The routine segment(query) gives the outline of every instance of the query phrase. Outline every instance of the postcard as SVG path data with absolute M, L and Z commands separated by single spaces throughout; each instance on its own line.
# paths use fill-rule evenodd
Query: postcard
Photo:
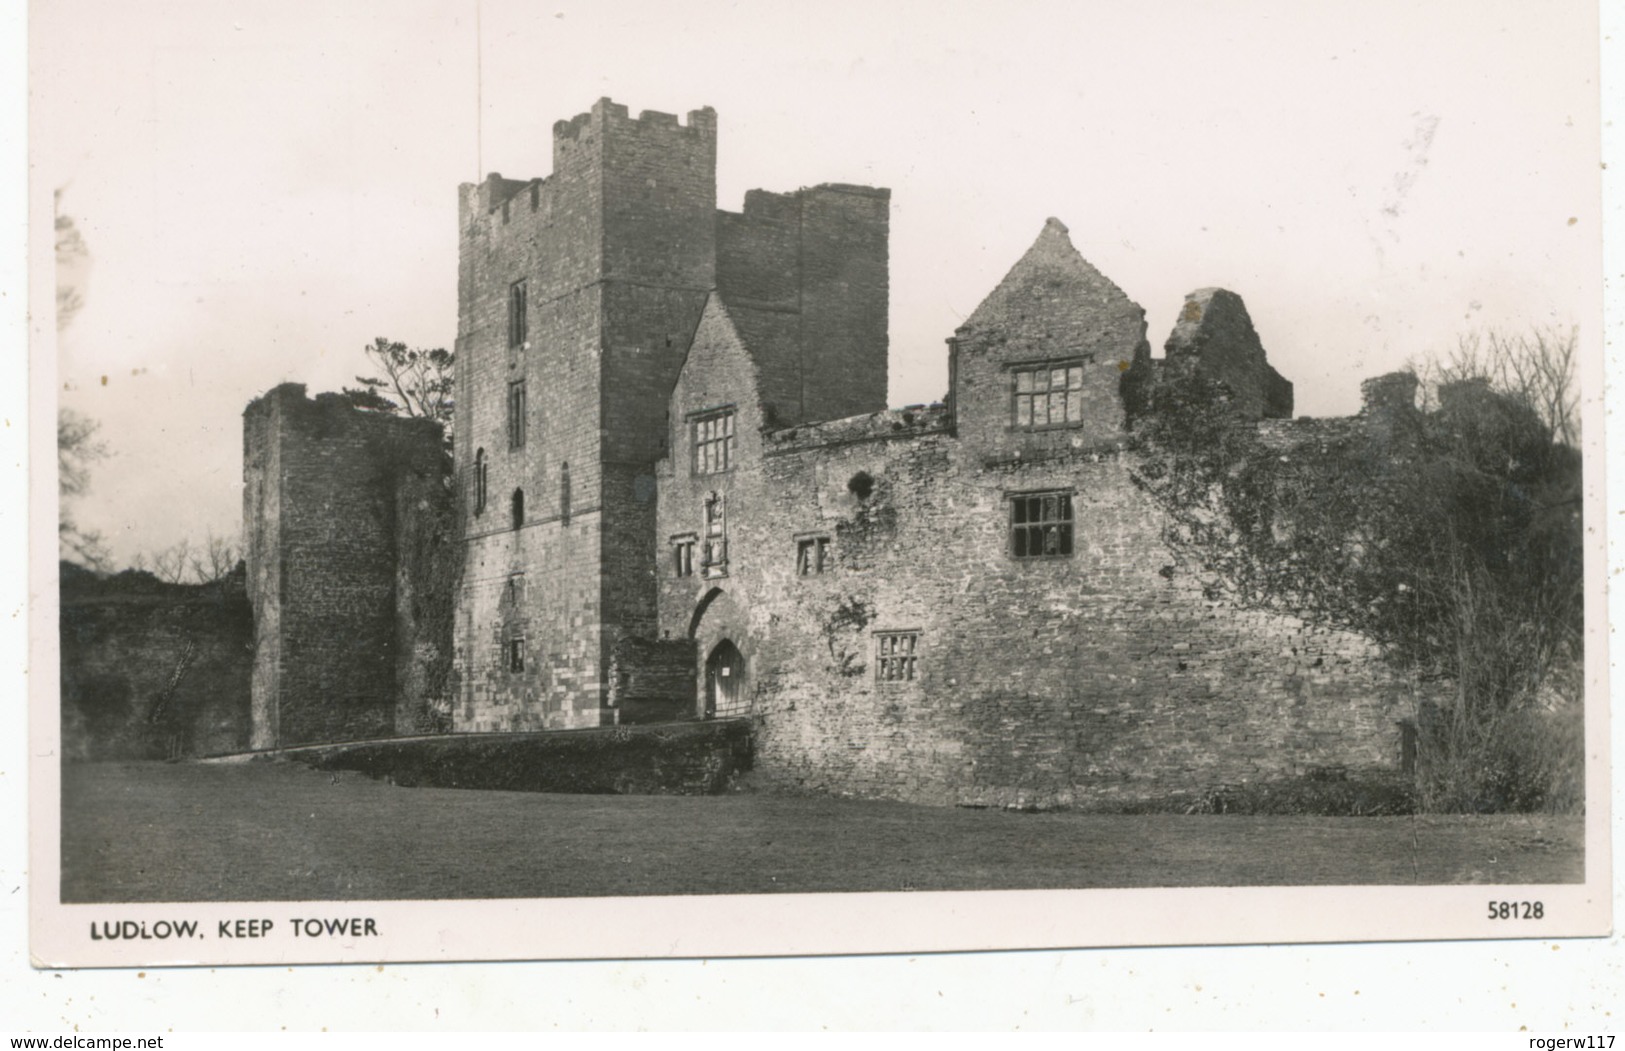
M 30 729 L 31 954 L 39 967 L 784 955 L 1110 946 L 1597 936 L 1610 931 L 1598 30 L 1595 6 L 1172 4 L 830 4 L 804 9 L 453 0 L 255 8 L 68 0 L 31 9 L 32 508 Z

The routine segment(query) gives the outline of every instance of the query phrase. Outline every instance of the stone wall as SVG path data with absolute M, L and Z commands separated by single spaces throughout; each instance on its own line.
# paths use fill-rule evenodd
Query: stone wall
M 451 531 L 450 492 L 439 426 L 431 422 L 362 412 L 336 394 L 308 399 L 301 385 L 284 384 L 245 409 L 245 543 L 248 565 L 247 591 L 255 622 L 252 745 L 257 748 L 388 735 L 438 725 L 450 652 L 451 608 L 437 597 L 453 591 L 456 551 Z
M 1291 419 L 1293 406 L 1293 385 L 1267 363 L 1265 351 L 1241 298 L 1229 290 L 1209 288 L 1189 293 L 1165 346 L 1165 367 L 1176 372 L 1189 367 L 1207 379 L 1224 383 L 1238 412 L 1254 418 Z
M 750 190 L 740 213 L 718 212 L 716 289 L 734 310 L 736 323 L 751 324 L 738 311 L 755 311 L 776 328 L 772 338 L 753 340 L 751 349 L 764 373 L 763 396 L 775 426 L 840 417 L 884 409 L 887 372 L 889 190 L 827 183 L 787 194 Z
M 1199 567 L 1184 564 L 1161 542 L 1161 511 L 1133 484 L 1134 453 L 1077 454 L 1042 462 L 983 466 L 945 432 L 918 434 L 906 429 L 868 441 L 767 453 L 757 468 L 742 467 L 730 485 L 730 563 L 725 602 L 712 598 L 695 631 L 700 660 L 725 636 L 743 651 L 750 672 L 743 709 L 758 720 L 758 770 L 767 778 L 803 788 L 922 801 L 1001 805 L 1106 804 L 1335 767 L 1398 766 L 1399 720 L 1410 712 L 1408 690 L 1364 639 L 1275 613 L 1242 609 L 1204 597 Z M 1076 515 L 1075 554 L 1070 558 L 1015 560 L 1009 550 L 1010 495 L 1041 490 L 1070 490 Z M 877 632 L 918 631 L 917 678 L 909 683 L 876 681 Z M 833 571 L 806 577 L 796 575 L 797 536 L 830 536 L 836 557 Z M 693 612 L 674 587 L 663 609 L 663 627 L 675 635 Z M 849 487 L 861 473 L 873 481 L 867 500 Z
M 1114 442 L 1124 433 L 1126 422 L 1121 385 L 1133 363 L 1149 358 L 1144 310 L 1077 254 L 1062 223 L 1051 218 L 1029 250 L 951 338 L 951 397 L 958 429 L 965 441 L 996 460 Z M 1018 426 L 1012 410 L 1013 378 L 1011 367 L 1019 363 L 1038 370 L 1046 364 L 1080 367 L 1082 384 L 1076 392 L 1083 416 L 1077 425 L 1025 431 Z
M 672 454 L 660 473 L 660 539 L 702 533 L 708 502 L 726 505 L 727 566 L 680 577 L 673 559 L 659 560 L 661 635 L 695 640 L 695 714 L 705 710 L 712 655 L 739 649 L 738 690 L 716 694 L 715 714 L 755 720 L 758 775 L 772 783 L 819 791 L 971 805 L 1107 807 L 1335 768 L 1398 767 L 1401 757 L 1400 721 L 1413 711 L 1412 685 L 1392 672 L 1365 638 L 1222 600 L 1167 542 L 1164 511 L 1134 481 L 1140 461 L 1127 425 L 1120 377 L 1147 354 L 1142 310 L 1080 258 L 1054 222 L 955 338 L 954 405 L 895 410 L 797 427 L 765 430 L 747 341 L 722 308 L 708 309 L 672 399 Z M 1082 357 L 1089 364 L 1076 388 L 1083 416 L 1058 427 L 1022 428 L 1012 412 L 1016 371 Z M 734 469 L 717 475 L 695 473 L 687 416 L 723 405 L 735 405 L 738 440 Z M 1063 497 L 1070 506 L 1070 539 L 1044 557 L 1019 557 L 1013 514 L 1019 500 Z M 809 543 L 829 556 L 819 572 L 800 557 Z
M 706 108 L 690 113 L 685 124 L 673 115 L 647 112 L 634 116 L 606 98 L 580 116 L 554 126 L 554 174 L 524 183 L 495 176 L 462 190 L 458 360 L 458 486 L 464 508 L 464 582 L 458 605 L 455 726 L 463 730 L 593 726 L 608 719 L 606 668 L 611 647 L 622 637 L 652 631 L 653 463 L 664 453 L 666 400 L 714 276 L 716 115 Z M 511 340 L 511 286 L 526 282 L 525 339 Z M 516 441 L 510 430 L 509 397 L 515 382 L 525 384 L 524 441 Z M 475 500 L 475 459 L 486 462 L 486 505 Z M 524 493 L 524 522 L 512 519 L 514 494 Z
M 105 579 L 65 565 L 61 588 L 60 633 L 62 755 L 70 761 L 114 759 L 163 759 L 240 751 L 248 746 L 250 721 L 249 696 L 253 638 L 249 607 L 240 573 L 211 585 L 167 585 L 147 574 L 130 571 Z

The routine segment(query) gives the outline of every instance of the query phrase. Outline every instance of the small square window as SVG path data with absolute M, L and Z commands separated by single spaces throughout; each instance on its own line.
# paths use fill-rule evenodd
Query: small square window
M 833 569 L 833 556 L 830 546 L 830 538 L 826 536 L 800 538 L 797 543 L 797 560 L 796 567 L 797 575 L 803 577 L 821 574 Z
M 920 632 L 916 631 L 884 632 L 875 634 L 876 646 L 876 683 L 884 684 L 914 681 L 917 676 L 917 654 Z
M 1070 557 L 1073 552 L 1074 514 L 1070 491 L 1032 493 L 1010 495 L 1010 553 L 1014 558 L 1024 559 Z
M 679 577 L 691 577 L 694 572 L 694 557 L 697 539 L 694 535 L 685 535 L 680 537 L 673 538 L 672 543 L 674 566 L 674 576 Z

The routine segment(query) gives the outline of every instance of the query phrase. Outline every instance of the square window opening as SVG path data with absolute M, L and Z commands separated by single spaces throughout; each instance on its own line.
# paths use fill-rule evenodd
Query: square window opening
M 875 670 L 876 682 L 883 685 L 914 681 L 917 677 L 918 646 L 920 631 L 899 631 L 895 632 L 878 632 L 875 636 L 876 653 Z
M 1037 493 L 1013 494 L 1009 497 L 1010 509 L 1010 554 L 1017 559 L 1063 558 L 1072 556 L 1074 548 L 1074 512 L 1071 492 L 1063 491 Z

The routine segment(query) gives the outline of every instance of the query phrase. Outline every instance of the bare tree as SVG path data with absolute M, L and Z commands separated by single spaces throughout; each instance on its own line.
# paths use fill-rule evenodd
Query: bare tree
M 455 354 L 442 348 L 427 350 L 409 347 L 403 342 L 378 337 L 363 351 L 369 361 L 383 373 L 382 377 L 357 376 L 358 388 L 344 388 L 343 393 L 359 408 L 433 419 L 448 427 L 452 421 Z
M 211 531 L 200 546 L 191 552 L 189 563 L 194 582 L 200 584 L 214 583 L 227 576 L 234 570 L 241 559 L 240 548 L 235 538 L 217 536 Z
M 1492 329 L 1462 335 L 1447 356 L 1411 363 L 1410 368 L 1421 378 L 1425 408 L 1435 405 L 1439 387 L 1461 381 L 1479 381 L 1533 409 L 1550 430 L 1556 443 L 1578 448 L 1581 433 L 1576 369 L 1578 362 L 1578 327 L 1543 326 L 1514 334 Z
M 149 565 L 151 573 L 164 583 L 179 584 L 185 582 L 186 576 L 192 568 L 195 553 L 190 540 L 184 538 L 169 547 L 156 552 L 151 556 Z

